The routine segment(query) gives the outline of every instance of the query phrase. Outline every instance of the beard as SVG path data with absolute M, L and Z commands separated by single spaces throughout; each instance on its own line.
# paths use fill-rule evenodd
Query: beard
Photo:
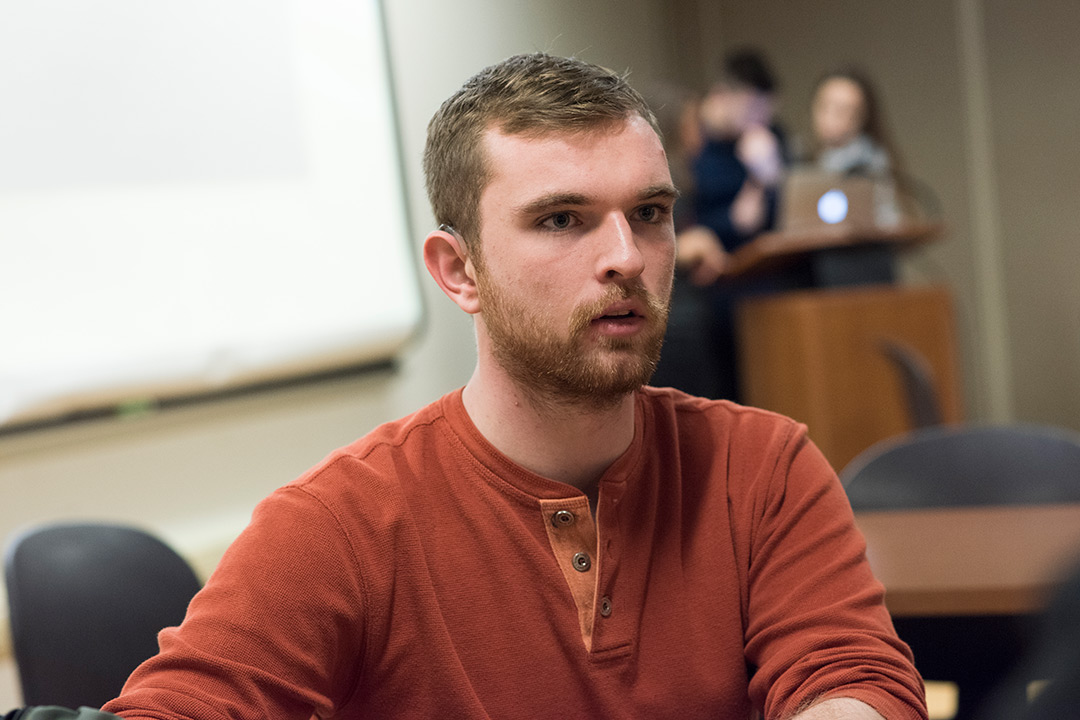
M 612 284 L 603 298 L 574 308 L 564 333 L 550 324 L 550 314 L 545 314 L 542 303 L 529 303 L 513 296 L 477 268 L 477 283 L 482 305 L 482 316 L 496 361 L 534 402 L 543 404 L 574 405 L 600 409 L 614 406 L 627 394 L 646 384 L 657 367 L 667 321 L 670 296 L 658 297 L 648 292 L 638 277 L 626 284 Z M 646 306 L 647 326 L 630 337 L 589 336 L 590 323 L 615 301 L 636 298 Z

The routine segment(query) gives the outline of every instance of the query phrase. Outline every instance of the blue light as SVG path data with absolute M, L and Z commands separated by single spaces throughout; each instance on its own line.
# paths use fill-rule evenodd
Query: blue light
M 835 224 L 844 220 L 848 213 L 848 199 L 843 191 L 836 189 L 825 192 L 819 199 L 817 206 L 818 216 L 825 222 L 831 224 Z

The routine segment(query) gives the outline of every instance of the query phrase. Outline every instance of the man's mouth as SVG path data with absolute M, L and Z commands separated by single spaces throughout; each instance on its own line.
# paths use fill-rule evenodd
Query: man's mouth
M 617 320 L 638 317 L 638 314 L 632 310 L 626 310 L 624 311 L 608 313 L 603 315 L 596 319 L 605 320 L 613 319 Z
M 645 314 L 627 303 L 605 309 L 602 314 L 595 316 L 590 323 L 595 330 L 606 336 L 613 337 L 629 337 L 638 333 L 644 327 L 646 320 Z
M 598 315 L 594 316 L 593 321 L 623 321 L 637 318 L 641 319 L 645 316 L 639 309 L 638 305 L 629 299 L 617 302 L 611 303 L 602 309 Z

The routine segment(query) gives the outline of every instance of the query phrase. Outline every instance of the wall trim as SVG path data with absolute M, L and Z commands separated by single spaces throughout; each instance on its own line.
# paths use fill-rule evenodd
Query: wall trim
M 984 392 L 977 401 L 983 404 L 978 415 L 994 422 L 1010 422 L 1013 418 L 1013 389 L 1003 256 L 1003 243 L 993 143 L 983 0 L 957 0 L 958 42 L 962 83 L 966 115 L 968 188 L 974 266 L 976 321 L 980 329 L 981 342 L 973 360 L 982 370 L 985 382 L 979 383 Z

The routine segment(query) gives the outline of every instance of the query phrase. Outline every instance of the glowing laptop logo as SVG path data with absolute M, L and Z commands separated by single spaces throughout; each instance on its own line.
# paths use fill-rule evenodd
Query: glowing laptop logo
M 833 189 L 824 193 L 819 199 L 817 205 L 817 209 L 818 215 L 823 222 L 830 224 L 835 224 L 841 222 L 847 217 L 848 211 L 848 199 L 845 193 L 838 189 Z

